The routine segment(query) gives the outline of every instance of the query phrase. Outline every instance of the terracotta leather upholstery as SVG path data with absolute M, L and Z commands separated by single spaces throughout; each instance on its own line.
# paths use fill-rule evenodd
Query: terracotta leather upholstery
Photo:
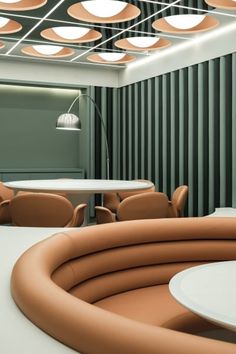
M 10 211 L 12 219 L 12 224 L 16 226 L 45 227 L 77 227 L 83 224 L 84 218 L 84 211 L 86 207 L 86 204 L 79 205 L 74 209 L 69 200 L 59 195 L 47 193 L 28 193 L 15 196 L 10 203 Z
M 120 203 L 126 198 L 139 194 L 151 192 L 155 192 L 155 187 L 153 184 L 153 186 L 147 189 L 130 192 L 127 191 L 115 193 L 109 192 L 111 193 L 104 193 L 103 198 L 103 206 L 108 209 L 113 213 L 116 213 Z M 149 182 L 149 181 L 141 179 L 139 179 L 135 181 L 145 181 Z
M 95 207 L 96 213 L 96 218 L 97 224 L 109 223 L 110 222 L 143 219 L 165 218 L 169 217 L 169 211 L 170 205 L 167 197 L 164 193 L 156 192 L 150 192 L 148 193 L 139 194 L 125 198 L 119 205 L 118 207 L 116 216 L 108 209 L 99 206 Z
M 104 202 L 104 206 L 95 206 L 96 214 L 96 220 L 97 224 L 109 223 L 118 221 L 159 218 L 167 218 L 184 217 L 184 209 L 188 194 L 188 186 L 183 185 L 176 188 L 169 202 L 166 193 L 154 192 L 148 189 L 148 193 L 142 193 L 130 195 L 124 192 L 124 199 L 119 202 L 117 198 L 114 193 L 110 193 L 111 195 L 109 200 L 110 204 Z M 108 200 L 104 200 L 108 203 Z
M 188 194 L 188 186 L 184 185 L 177 187 L 173 193 L 171 198 L 169 211 L 170 217 L 183 217 L 184 215 L 184 209 L 186 202 Z
M 14 267 L 11 281 L 12 295 L 17 305 L 30 320 L 50 335 L 81 353 L 94 354 L 236 354 L 236 345 L 216 340 L 201 337 L 195 334 L 213 326 L 209 322 L 195 315 L 180 305 L 171 297 L 167 285 L 171 277 L 179 271 L 188 267 L 206 262 L 236 259 L 236 218 L 175 218 L 168 219 L 131 221 L 87 227 L 77 231 L 73 230 L 55 235 L 33 246 L 22 255 Z
M 1 181 L 0 184 L 0 224 L 6 224 L 11 223 L 11 218 L 9 204 L 10 204 L 10 200 L 12 199 L 14 195 L 13 191 L 5 187 Z

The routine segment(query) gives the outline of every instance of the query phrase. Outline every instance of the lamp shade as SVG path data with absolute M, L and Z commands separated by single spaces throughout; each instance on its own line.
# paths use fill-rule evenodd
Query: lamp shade
M 70 113 L 63 113 L 65 114 L 61 114 L 57 119 L 56 125 L 56 129 L 67 130 L 81 130 L 81 121 L 79 117 L 74 114 Z

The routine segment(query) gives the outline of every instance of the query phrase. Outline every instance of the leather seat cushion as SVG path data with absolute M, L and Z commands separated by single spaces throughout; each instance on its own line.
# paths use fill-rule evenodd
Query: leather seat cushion
M 214 328 L 214 325 L 189 311 L 177 302 L 171 295 L 167 284 L 155 286 L 147 287 L 125 292 L 120 294 L 114 295 L 99 301 L 93 304 L 101 308 L 134 320 L 150 324 L 155 326 L 159 326 L 179 331 L 190 333 L 196 333 L 203 330 Z

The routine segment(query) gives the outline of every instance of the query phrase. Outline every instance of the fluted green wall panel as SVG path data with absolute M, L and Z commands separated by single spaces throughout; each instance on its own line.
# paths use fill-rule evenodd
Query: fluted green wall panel
M 143 178 L 152 180 L 156 185 L 158 190 L 166 192 L 170 196 L 178 185 L 185 184 L 189 185 L 189 195 L 186 215 L 205 215 L 213 211 L 215 207 L 236 206 L 236 54 L 229 55 L 127 86 L 119 89 L 104 89 L 96 88 L 94 96 L 102 96 L 101 107 L 108 123 L 113 167 L 113 178 L 130 179 Z M 97 151 L 97 155 L 102 159 L 103 151 Z

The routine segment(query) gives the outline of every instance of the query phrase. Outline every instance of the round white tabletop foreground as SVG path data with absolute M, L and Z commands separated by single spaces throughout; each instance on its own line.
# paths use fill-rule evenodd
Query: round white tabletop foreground
M 47 180 L 29 180 L 19 181 L 5 182 L 4 185 L 11 189 L 25 191 L 59 192 L 78 193 L 100 193 L 116 191 L 116 192 L 123 191 L 132 191 L 146 189 L 152 187 L 154 183 L 147 181 L 139 181 L 113 180 L 91 179 L 49 179 Z
M 169 284 L 169 288 L 171 293 L 178 302 L 193 312 L 223 327 L 236 331 L 236 261 L 227 261 L 225 262 L 219 262 L 193 267 L 176 274 L 171 280 Z
M 205 217 L 236 217 L 236 208 L 228 207 L 222 207 L 220 208 L 215 208 L 215 209 L 214 213 L 208 215 Z

